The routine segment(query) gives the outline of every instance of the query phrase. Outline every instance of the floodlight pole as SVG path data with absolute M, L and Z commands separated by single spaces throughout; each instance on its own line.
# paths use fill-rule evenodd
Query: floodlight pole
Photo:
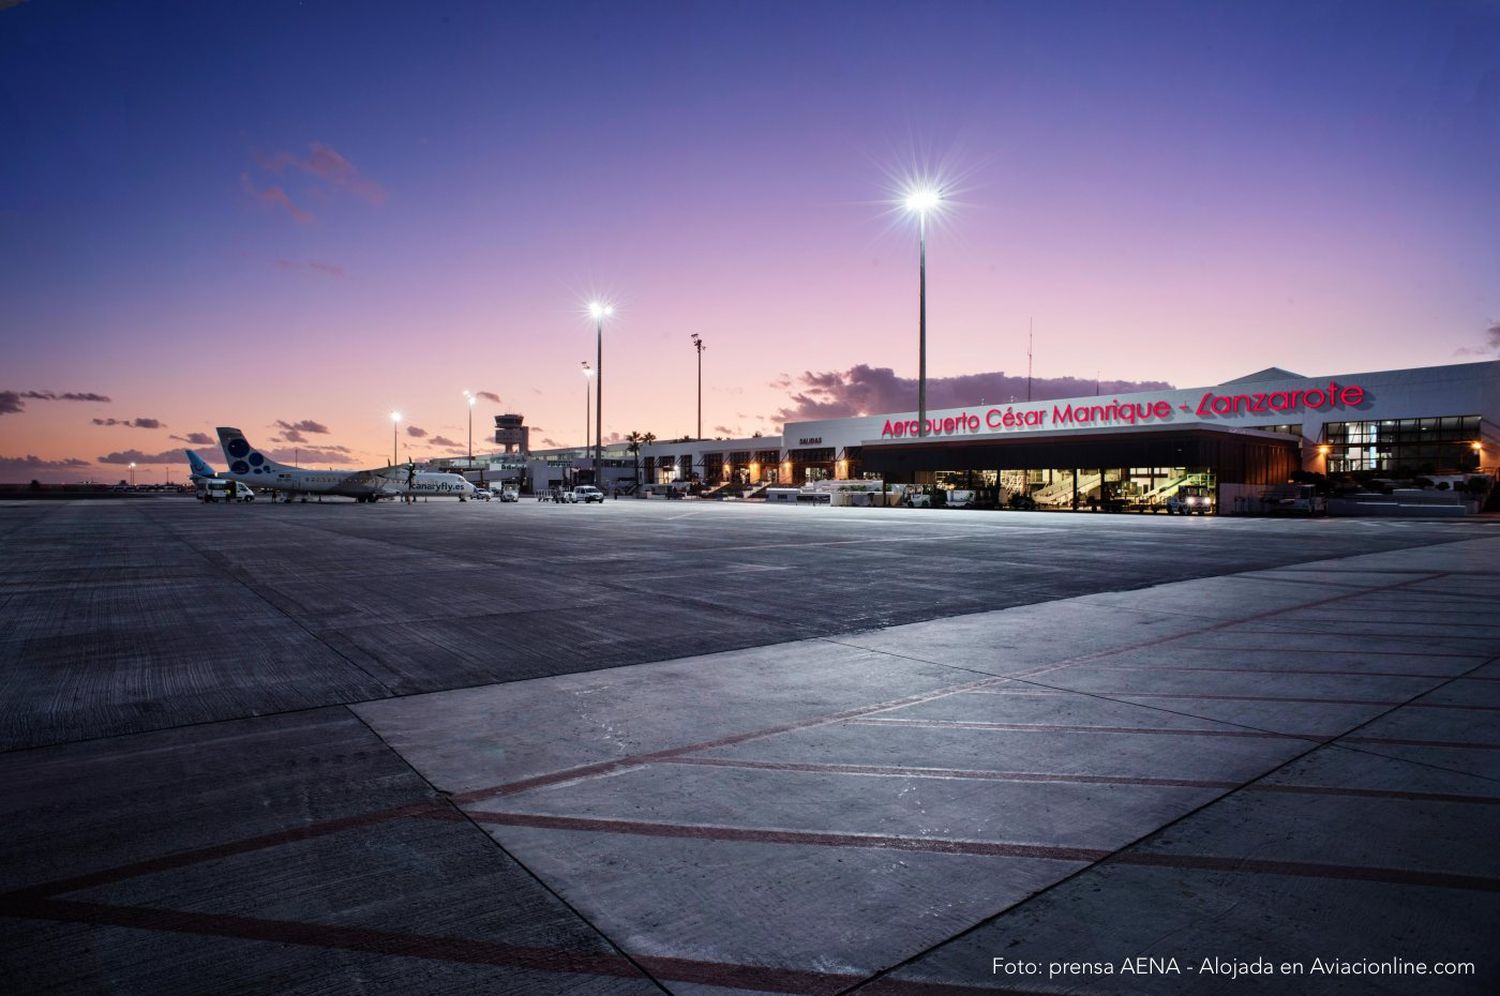
M 702 355 L 705 347 L 701 336 L 697 332 L 691 335 L 697 356 L 697 439 L 703 440 L 702 425 Z
M 925 223 L 926 213 L 924 209 L 919 214 L 919 401 L 918 436 L 923 437 L 927 436 L 926 369 L 926 287 L 925 264 Z
M 595 375 L 596 379 L 594 453 L 593 467 L 595 487 L 600 487 L 602 482 L 601 472 L 602 456 L 602 314 L 596 317 L 596 354 Z
M 582 361 L 582 372 L 585 378 L 585 440 L 584 453 L 586 457 L 591 448 L 591 401 L 590 396 L 591 390 L 590 381 L 592 374 L 592 369 L 586 361 Z

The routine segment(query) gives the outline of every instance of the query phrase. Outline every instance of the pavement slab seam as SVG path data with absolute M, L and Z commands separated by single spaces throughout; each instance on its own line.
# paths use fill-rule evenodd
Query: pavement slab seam
M 186 548 L 194 552 L 207 563 L 235 581 L 246 590 L 280 614 L 289 622 L 357 670 L 377 686 L 390 694 L 394 694 L 388 685 L 373 674 L 358 662 L 352 659 L 342 650 L 326 641 L 271 596 L 242 569 L 231 562 L 221 554 L 203 549 L 174 525 L 158 524 Z
M 1321 878 L 1372 881 L 1500 893 L 1500 878 L 1377 866 L 1274 860 L 1187 853 L 1143 854 L 1105 848 L 1064 847 L 1021 841 L 998 841 L 903 835 L 821 832 L 778 828 L 575 817 L 505 811 L 473 810 L 468 814 L 480 824 L 638 836 L 853 848 L 864 848 L 997 857 L 1014 857 L 1063 862 L 1086 862 L 1091 866 L 1104 862 L 1186 869 L 1200 869 Z M 1227 795 L 1246 786 L 1234 786 Z
M 1107 651 L 1099 651 L 1006 676 L 1007 680 L 1051 691 L 1073 693 L 1120 704 L 1133 705 L 1185 718 L 1193 718 L 1246 730 L 1246 736 L 1261 736 L 1307 740 L 1320 744 L 1330 744 L 1339 737 L 1316 734 L 1290 734 L 1186 711 L 1172 709 L 1144 702 L 1136 702 L 1093 691 L 1052 685 L 1036 680 L 1037 676 L 1091 662 L 1114 655 L 1199 635 L 1204 632 L 1229 628 L 1251 619 L 1298 611 L 1309 607 L 1384 592 L 1444 576 L 1447 572 L 1411 572 L 1420 576 L 1390 584 L 1365 588 L 1332 596 L 1306 605 L 1282 607 L 1239 620 L 1225 620 L 1197 631 L 1162 637 Z M 1418 678 L 1436 681 L 1432 687 L 1417 693 L 1417 697 L 1428 694 L 1455 679 L 1468 676 L 1472 671 L 1485 667 L 1491 661 L 1483 661 L 1468 671 L 1457 675 L 1413 675 Z M 915 662 L 951 666 L 940 662 L 877 648 L 860 647 L 829 638 L 824 638 L 829 642 L 867 650 Z M 1410 746 L 1475 747 L 1479 749 L 1500 749 L 1500 745 L 1466 744 L 1447 742 L 1406 742 Z M 938 721 L 908 721 L 939 727 L 946 725 L 969 729 L 965 724 L 945 723 Z M 1376 738 L 1354 742 L 1396 744 L 1390 738 Z M 1081 727 L 1074 732 L 1110 732 L 1103 728 Z M 972 727 L 1002 729 L 1022 727 L 990 724 Z M 1411 700 L 1389 703 L 1394 708 L 1409 706 Z M 1184 734 L 1189 731 L 1165 730 L 1162 735 L 1173 733 Z M 872 722 L 879 721 L 861 718 L 854 721 Z M 1466 659 L 1475 659 L 1475 655 L 1464 655 Z M 885 711 L 892 711 L 905 706 L 897 706 Z M 973 671 L 967 667 L 959 670 Z M 1216 735 L 1232 735 L 1225 732 Z
M 525 967 L 547 972 L 640 979 L 638 964 L 623 957 L 458 938 L 220 914 L 184 913 L 179 911 L 57 899 L 37 899 L 16 908 L 10 915 L 95 925 L 108 925 L 158 932 L 175 932 L 196 936 L 218 936 L 339 950 L 365 951 L 381 955 L 505 967 Z M 651 970 L 648 978 L 750 991 L 831 996 L 861 982 L 864 976 L 646 955 L 638 959 Z M 968 993 L 970 987 L 924 986 L 911 992 Z M 1030 996 L 1042 996 L 1033 991 L 1009 988 L 986 988 L 982 992 Z
M 1330 738 L 1296 736 L 1145 704 L 1110 699 L 1106 696 L 1029 681 L 1032 676 L 1206 632 L 1215 631 L 1258 618 L 1373 593 L 1403 588 L 1418 581 L 1443 576 L 1443 572 L 1425 571 L 1403 581 L 1333 595 L 1312 603 L 1271 610 L 1233 620 L 1223 620 L 1189 633 L 1157 637 L 1107 651 L 1092 652 L 1011 675 L 987 675 L 987 679 L 934 692 L 800 722 L 739 735 L 726 739 L 686 745 L 661 751 L 568 768 L 502 785 L 468 791 L 453 797 L 462 804 L 613 773 L 672 756 L 677 756 L 808 728 L 862 718 L 978 688 L 1015 681 L 1055 691 L 1070 692 L 1229 726 L 1239 726 L 1259 736 L 1311 739 L 1320 745 Z M 872 648 L 824 636 L 821 641 L 854 649 L 980 675 L 984 672 L 878 648 Z
M 1341 738 L 1333 737 L 1322 743 L 1316 743 L 1244 782 L 1194 807 L 1119 848 L 1109 857 L 1089 865 L 1061 878 L 1017 903 L 1012 904 L 949 938 L 878 972 L 867 982 L 846 991 L 851 993 L 889 976 L 907 966 L 912 965 L 946 945 L 978 932 L 983 928 L 1057 890 L 1066 883 L 1079 878 L 1100 865 L 1119 861 L 1120 856 L 1159 836 L 1235 794 L 1244 791 Z M 1203 860 L 1205 867 L 1214 866 L 1216 870 L 1232 870 L 1236 867 L 1269 872 L 1269 868 L 1256 867 L 1248 860 L 1206 855 L 1193 857 Z M 1399 710 L 1404 703 L 1385 710 L 1355 726 L 1355 730 L 1371 724 Z M 1477 885 L 1483 891 L 1500 891 L 1500 879 L 1484 879 Z M 1371 872 L 1349 866 L 1350 877 L 1360 877 Z M 1457 674 L 1440 682 L 1439 688 L 1463 677 Z M 1436 689 L 1429 689 L 1411 696 L 1409 703 Z M 1152 864 L 1151 860 L 1128 862 L 1136 864 Z M 1448 882 L 1458 887 L 1466 887 L 1458 882 Z M 1488 661 L 1470 670 L 1486 666 Z M 1311 868 L 1300 872 L 1311 874 Z M 1300 874 L 1297 870 L 1286 874 Z
M 631 768 L 642 767 L 661 760 L 715 748 L 740 744 L 793 732 L 829 725 L 892 708 L 932 701 L 965 690 L 1008 680 L 1004 677 L 988 676 L 983 680 L 878 703 L 873 705 L 713 739 L 589 764 L 575 766 L 502 784 L 456 794 L 452 797 L 462 804 L 490 798 L 513 795 L 536 788 L 554 786 L 615 773 Z
M 622 958 L 635 967 L 643 977 L 653 983 L 664 992 L 669 991 L 628 952 L 597 924 L 587 918 L 549 883 L 494 836 L 484 831 L 471 814 L 455 804 L 452 797 L 440 790 L 357 711 L 346 706 L 346 711 L 404 764 L 408 770 L 445 804 L 444 817 L 466 822 L 523 871 L 542 889 L 581 923 L 591 930 Z
M 753 770 L 820 772 L 907 779 L 919 779 L 1048 782 L 1083 784 L 1226 789 L 1238 787 L 1239 782 L 1199 779 L 1134 776 L 1084 775 L 1062 772 L 1008 771 L 860 764 L 769 761 L 735 758 L 687 756 L 662 760 L 656 763 L 740 768 Z M 1500 806 L 1500 796 L 1418 792 L 1351 787 L 1278 783 L 1247 786 L 1249 790 L 1295 794 L 1325 795 Z
M 1399 761 L 1409 765 L 1426 768 L 1431 770 L 1470 777 L 1500 784 L 1500 779 L 1483 773 L 1450 767 L 1430 761 L 1406 756 L 1386 753 L 1363 746 L 1350 746 L 1347 742 L 1340 741 L 1326 745 L 1332 749 L 1341 750 L 1381 758 L 1386 760 Z

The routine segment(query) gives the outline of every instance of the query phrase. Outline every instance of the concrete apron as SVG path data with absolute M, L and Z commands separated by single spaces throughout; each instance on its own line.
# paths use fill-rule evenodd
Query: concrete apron
M 1486 539 L 1103 594 L 824 639 L 363 704 L 353 708 L 390 746 L 643 968 L 674 991 L 835 992 L 871 981 L 872 992 L 1003 986 L 1032 992 L 1092 987 L 1088 979 L 996 976 L 993 958 L 1111 962 L 1146 954 L 1180 960 L 1323 957 L 1476 960 L 1479 976 L 1449 982 L 1443 993 L 1494 984 L 1493 924 L 1500 921 L 1500 855 L 1493 846 L 1500 807 L 1499 540 Z M 1208 981 L 1189 972 L 1092 982 L 1107 991 L 1200 991 Z M 1250 979 L 1236 989 L 1286 991 L 1287 979 Z

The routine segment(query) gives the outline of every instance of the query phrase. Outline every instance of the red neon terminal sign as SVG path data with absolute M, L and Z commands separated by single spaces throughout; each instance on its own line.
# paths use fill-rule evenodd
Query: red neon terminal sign
M 1085 404 L 1061 403 L 1045 408 L 992 407 L 982 412 L 962 411 L 958 415 L 928 418 L 927 436 L 940 436 L 1035 429 L 1045 426 L 1070 427 L 1110 424 L 1162 423 L 1175 417 L 1177 410 L 1201 418 L 1290 413 L 1305 410 L 1317 411 L 1361 406 L 1368 395 L 1361 385 L 1341 385 L 1331 380 L 1326 386 L 1266 392 L 1223 394 L 1205 390 L 1195 406 L 1181 402 L 1175 408 L 1169 399 L 1157 399 L 1137 402 L 1112 399 L 1108 403 Z M 918 437 L 918 419 L 886 419 L 881 432 L 881 438 Z

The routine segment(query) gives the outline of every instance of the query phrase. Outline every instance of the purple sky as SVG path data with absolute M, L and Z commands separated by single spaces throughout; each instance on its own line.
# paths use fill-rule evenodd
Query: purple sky
M 1487 331 L 1500 312 L 1500 7 L 1490 3 L 1007 4 L 1003 3 L 227 4 L 30 0 L 0 12 L 0 481 L 121 477 L 106 455 L 160 455 L 223 423 L 354 466 L 390 460 L 392 408 L 426 435 L 402 435 L 404 459 L 466 443 L 464 389 L 496 394 L 476 407 L 476 437 L 499 411 L 522 411 L 541 441 L 582 442 L 584 359 L 593 360 L 593 331 L 580 306 L 594 293 L 611 295 L 619 314 L 605 329 L 605 433 L 693 431 L 695 330 L 705 337 L 705 433 L 772 431 L 814 386 L 819 403 L 887 399 L 916 371 L 916 231 L 890 208 L 897 176 L 939 170 L 955 202 L 929 238 L 929 372 L 935 378 L 1000 371 L 1025 375 L 1027 320 L 1035 319 L 1037 376 L 1207 385 L 1273 364 L 1312 375 L 1444 363 L 1497 355 Z

